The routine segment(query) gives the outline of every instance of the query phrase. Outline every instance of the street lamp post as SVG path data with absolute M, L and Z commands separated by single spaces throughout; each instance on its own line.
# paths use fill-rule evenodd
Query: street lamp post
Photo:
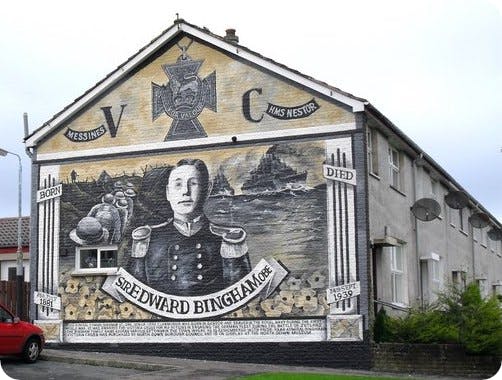
M 17 251 L 16 260 L 17 264 L 16 273 L 16 293 L 17 315 L 22 318 L 24 310 L 23 309 L 23 264 L 22 241 L 22 170 L 21 157 L 17 154 L 0 148 L 0 156 L 4 157 L 8 154 L 15 155 L 18 159 L 19 166 L 18 177 L 18 220 L 17 243 Z

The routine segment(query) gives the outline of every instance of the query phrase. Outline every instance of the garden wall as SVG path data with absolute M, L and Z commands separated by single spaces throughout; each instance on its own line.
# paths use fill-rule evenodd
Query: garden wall
M 501 363 L 501 358 L 493 356 L 483 356 L 467 355 L 461 346 L 457 345 L 435 344 L 414 344 L 382 343 L 372 345 L 373 363 L 373 369 L 377 371 L 424 374 L 481 378 L 490 378 L 499 370 Z

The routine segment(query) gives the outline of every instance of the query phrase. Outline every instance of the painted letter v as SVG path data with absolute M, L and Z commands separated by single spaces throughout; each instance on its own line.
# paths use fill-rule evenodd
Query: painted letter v
M 105 116 L 106 122 L 112 138 L 116 137 L 116 134 L 119 127 L 124 108 L 128 105 L 125 105 L 127 104 L 121 105 L 121 109 L 117 124 L 115 124 L 111 112 L 111 106 L 105 107 L 100 107 L 103 112 Z

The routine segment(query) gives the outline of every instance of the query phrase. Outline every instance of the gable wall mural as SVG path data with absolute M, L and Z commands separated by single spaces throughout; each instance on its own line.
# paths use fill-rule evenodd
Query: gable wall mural
M 38 305 L 35 317 L 47 331 L 52 327 L 51 341 L 108 343 L 119 342 L 357 341 L 363 339 L 364 319 L 358 302 L 361 291 L 358 263 L 356 236 L 356 186 L 362 182 L 354 167 L 353 133 L 357 133 L 352 112 L 186 37 L 109 92 L 39 145 L 36 153 L 49 154 L 82 150 L 90 155 L 71 161 L 60 160 L 40 166 L 38 186 L 38 259 L 37 290 L 50 300 Z M 190 143 L 198 139 L 274 131 L 275 141 L 245 143 L 200 149 Z M 93 149 L 171 142 L 180 144 L 163 151 L 128 153 L 118 157 L 103 155 L 93 156 Z M 284 140 L 282 130 L 308 128 L 329 127 L 333 135 L 320 137 L 308 132 Z
M 113 146 L 123 146 L 210 136 L 231 135 L 237 133 L 257 133 L 306 127 L 348 123 L 354 122 L 354 115 L 347 110 L 329 103 L 277 78 L 197 42 L 185 36 L 160 56 L 118 85 L 51 137 L 36 148 L 38 153 L 60 152 L 75 149 L 92 149 Z

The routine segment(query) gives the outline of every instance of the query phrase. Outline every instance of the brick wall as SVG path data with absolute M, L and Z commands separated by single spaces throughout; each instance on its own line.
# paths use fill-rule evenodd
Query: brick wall
M 366 338 L 363 342 L 319 342 L 275 343 L 216 343 L 184 344 L 56 344 L 49 344 L 48 348 L 85 351 L 114 352 L 122 353 L 205 360 L 253 363 L 296 365 L 318 367 L 364 369 L 369 370 L 371 365 L 370 346 Z
M 381 344 L 373 344 L 372 349 L 373 361 L 372 365 L 374 370 L 389 372 L 395 372 L 413 374 L 413 373 L 422 374 L 469 377 L 484 378 L 492 377 L 499 370 L 501 363 L 501 358 L 490 356 L 483 356 L 467 355 L 459 345 L 407 344 L 383 343 Z

